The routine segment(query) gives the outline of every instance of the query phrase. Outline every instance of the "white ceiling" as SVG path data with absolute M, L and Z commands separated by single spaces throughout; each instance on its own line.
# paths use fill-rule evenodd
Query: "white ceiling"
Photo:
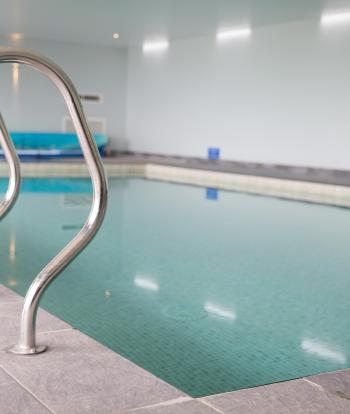
M 297 20 L 319 17 L 324 9 L 350 9 L 350 0 L 0 0 L 0 35 L 8 36 L 15 32 L 23 33 L 24 37 L 121 46 L 139 45 L 144 41 L 166 37 L 173 39 L 211 34 L 221 27 L 228 27 L 249 23 L 254 27 Z M 113 32 L 120 32 L 120 39 L 115 41 L 112 37 Z

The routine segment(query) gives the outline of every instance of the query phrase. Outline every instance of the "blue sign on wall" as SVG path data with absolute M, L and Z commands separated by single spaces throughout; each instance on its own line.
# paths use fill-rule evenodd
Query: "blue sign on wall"
M 220 148 L 211 147 L 209 148 L 208 149 L 208 159 L 211 160 L 219 160 L 220 158 Z

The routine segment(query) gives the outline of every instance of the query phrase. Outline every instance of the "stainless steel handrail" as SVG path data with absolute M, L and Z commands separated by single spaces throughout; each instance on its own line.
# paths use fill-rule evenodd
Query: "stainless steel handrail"
M 25 297 L 21 320 L 19 342 L 9 350 L 14 353 L 26 355 L 39 353 L 45 351 L 46 347 L 36 345 L 36 330 L 35 325 L 38 306 L 43 293 L 52 281 L 87 245 L 93 238 L 101 225 L 106 211 L 108 190 L 106 177 L 101 159 L 94 140 L 88 127 L 78 94 L 73 84 L 67 75 L 55 64 L 49 60 L 33 53 L 20 49 L 0 48 L 0 63 L 15 63 L 27 65 L 39 71 L 52 80 L 62 94 L 70 113 L 91 178 L 93 186 L 93 201 L 89 216 L 82 229 L 67 246 L 43 268 L 32 283 Z
M 2 219 L 11 209 L 15 203 L 19 193 L 21 180 L 20 171 L 20 163 L 17 155 L 16 150 L 10 137 L 3 119 L 0 112 L 0 144 L 4 152 L 5 160 L 7 161 L 9 168 L 9 178 L 7 190 L 4 199 L 0 203 L 0 219 Z

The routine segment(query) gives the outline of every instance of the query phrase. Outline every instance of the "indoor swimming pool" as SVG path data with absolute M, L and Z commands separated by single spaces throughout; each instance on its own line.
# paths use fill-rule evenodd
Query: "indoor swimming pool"
M 133 178 L 114 178 L 109 180 L 110 191 L 108 212 L 101 230 L 91 244 L 53 283 L 44 296 L 41 306 L 83 332 L 169 383 L 193 396 L 204 396 L 282 381 L 350 366 L 350 324 L 346 317 L 350 311 L 348 296 L 350 289 L 349 271 L 350 209 L 340 208 L 278 199 Z M 23 295 L 36 274 L 81 228 L 89 212 L 91 201 L 91 187 L 88 179 L 25 179 L 17 204 L 11 213 L 0 223 L 1 263 L 0 283 Z M 6 187 L 5 180 L 0 183 L 2 192 Z

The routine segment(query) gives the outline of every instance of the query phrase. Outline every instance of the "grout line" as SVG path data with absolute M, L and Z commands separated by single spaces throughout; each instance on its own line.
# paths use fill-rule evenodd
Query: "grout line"
M 0 382 L 0 387 L 3 386 L 9 385 L 14 383 L 12 382 L 14 382 L 12 377 L 9 377 L 9 380 L 4 382 Z M 0 367 L 0 370 L 3 371 L 4 375 L 8 377 L 8 374 L 4 371 L 2 367 Z
M 227 391 L 215 394 L 211 394 L 204 396 L 203 396 L 198 399 L 204 399 L 214 397 L 224 396 L 228 395 L 232 395 L 239 392 L 246 391 L 251 391 L 256 390 L 260 388 L 269 388 L 269 389 L 279 384 L 286 383 L 290 383 L 304 379 L 306 379 L 302 377 L 298 378 L 280 381 L 266 384 L 259 385 L 246 388 L 239 389 L 230 391 Z
M 223 393 L 212 394 L 206 395 L 202 397 L 197 398 L 199 399 L 202 399 L 214 397 L 220 396 L 224 396 L 228 394 L 232 394 L 245 390 L 251 390 L 256 388 L 270 386 L 274 385 L 273 383 L 271 384 L 255 386 L 257 387 L 250 387 L 236 390 L 221 392 Z M 292 379 L 291 381 L 293 381 Z M 282 380 L 281 382 L 283 382 Z
M 57 414 L 52 410 L 43 402 L 43 400 L 42 402 L 38 396 L 37 396 L 29 389 L 23 384 L 7 370 L 6 369 L 5 367 L 0 364 L 0 368 L 8 375 L 23 389 L 28 393 L 36 400 L 45 408 L 51 413 L 53 414 Z
M 331 394 L 332 395 L 338 398 L 347 400 L 348 402 L 350 399 L 345 393 L 344 393 L 338 390 L 339 391 L 336 390 L 328 389 L 324 387 L 319 384 L 315 383 L 310 380 L 306 379 L 308 378 L 303 378 L 305 381 L 323 393 L 327 395 Z
M 209 403 L 203 399 L 202 398 L 197 400 L 198 401 L 203 404 L 211 408 L 215 411 L 221 414 L 225 414 L 225 413 L 216 407 Z
M 38 331 L 37 334 L 46 334 L 50 333 L 63 332 L 68 331 L 77 330 L 77 329 L 73 327 L 71 328 L 66 328 L 54 330 L 42 331 Z
M 143 409 L 152 408 L 161 407 L 179 404 L 190 401 L 191 401 L 195 400 L 191 397 L 186 397 L 179 397 L 175 399 L 170 400 L 163 402 L 158 403 L 156 404 L 139 407 L 127 410 L 125 413 L 136 412 Z
M 320 391 L 325 393 L 326 392 L 324 388 L 320 385 L 311 381 L 306 378 L 302 378 L 302 380 L 303 380 L 309 384 L 313 387 L 319 389 Z

